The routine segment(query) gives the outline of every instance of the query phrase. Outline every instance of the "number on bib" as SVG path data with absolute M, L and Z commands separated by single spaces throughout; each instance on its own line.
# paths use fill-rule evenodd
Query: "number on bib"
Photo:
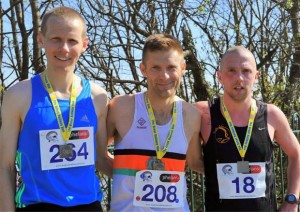
M 148 190 L 146 194 L 142 197 L 142 201 L 154 202 L 153 201 L 154 199 L 149 197 L 152 196 L 154 194 L 155 201 L 160 202 L 166 201 L 165 200 L 166 198 L 168 202 L 174 202 L 177 200 L 177 196 L 176 194 L 177 188 L 174 186 L 169 186 L 166 191 L 166 187 L 162 185 L 159 185 L 154 188 L 152 185 L 148 184 L 147 184 L 143 187 L 143 191 L 144 191 Z
M 245 177 L 243 180 L 243 191 L 246 193 L 250 193 L 254 192 L 255 188 L 254 183 L 254 181 L 252 177 Z M 231 182 L 234 183 L 236 186 L 236 193 L 240 193 L 240 179 L 241 178 L 237 177 Z
M 77 152 L 77 154 L 75 150 L 75 145 L 73 143 L 67 144 L 70 145 L 73 147 L 73 156 L 68 158 L 64 158 L 65 159 L 68 161 L 74 161 L 78 155 L 79 158 L 83 156 L 86 161 L 88 154 L 86 143 L 87 142 L 83 142 L 81 146 Z M 54 145 L 52 146 L 51 146 L 49 151 L 51 152 L 55 152 L 55 154 L 51 157 L 50 162 L 51 163 L 56 163 L 63 162 L 63 158 L 62 158 L 59 157 L 59 145 Z

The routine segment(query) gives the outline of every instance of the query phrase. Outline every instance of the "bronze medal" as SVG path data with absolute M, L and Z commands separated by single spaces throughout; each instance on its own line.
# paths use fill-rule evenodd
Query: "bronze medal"
M 247 161 L 238 161 L 237 164 L 237 172 L 240 173 L 246 174 L 250 172 L 249 162 Z
M 59 148 L 59 154 L 60 158 L 66 158 L 73 157 L 73 147 L 70 145 L 60 145 Z
M 149 158 L 147 162 L 147 166 L 148 170 L 163 170 L 161 171 L 165 170 L 165 165 L 162 160 L 161 160 L 154 156 L 153 156 Z

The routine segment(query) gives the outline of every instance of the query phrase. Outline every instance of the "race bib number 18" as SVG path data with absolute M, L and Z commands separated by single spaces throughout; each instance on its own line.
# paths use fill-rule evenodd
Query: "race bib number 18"
M 69 141 L 65 142 L 62 137 L 59 129 L 47 130 L 42 130 L 39 132 L 40 138 L 40 146 L 41 162 L 41 166 L 42 170 L 48 170 L 75 167 L 90 165 L 94 165 L 94 136 L 92 127 L 85 127 L 81 128 L 73 128 Z M 73 151 L 71 155 L 70 153 L 70 157 L 61 157 L 60 148 L 64 145 L 70 145 L 69 151 Z
M 254 198 L 265 197 L 266 185 L 265 180 L 266 174 L 265 163 L 249 163 L 249 173 L 244 174 L 238 172 L 237 165 L 236 163 L 229 163 L 225 164 L 217 164 L 217 173 L 219 189 L 220 199 L 235 199 Z

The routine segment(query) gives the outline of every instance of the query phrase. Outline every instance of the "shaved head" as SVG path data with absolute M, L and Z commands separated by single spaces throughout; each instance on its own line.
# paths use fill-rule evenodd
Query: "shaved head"
M 224 64 L 229 55 L 234 55 L 238 56 L 247 57 L 255 67 L 256 70 L 256 64 L 255 59 L 253 55 L 249 50 L 242 46 L 235 46 L 231 48 L 230 48 L 226 51 L 222 57 L 221 62 L 220 70 L 222 71 Z

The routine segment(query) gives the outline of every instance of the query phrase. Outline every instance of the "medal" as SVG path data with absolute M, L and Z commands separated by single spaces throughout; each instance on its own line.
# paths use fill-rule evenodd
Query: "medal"
M 70 145 L 60 145 L 59 148 L 59 154 L 60 158 L 68 158 L 73 157 L 73 147 Z
M 153 156 L 149 158 L 147 162 L 147 166 L 148 170 L 159 170 L 164 171 L 165 169 L 165 165 L 162 160 L 161 160 L 154 156 Z
M 237 164 L 237 172 L 239 173 L 246 174 L 250 173 L 250 171 L 249 162 L 247 161 L 238 161 Z

